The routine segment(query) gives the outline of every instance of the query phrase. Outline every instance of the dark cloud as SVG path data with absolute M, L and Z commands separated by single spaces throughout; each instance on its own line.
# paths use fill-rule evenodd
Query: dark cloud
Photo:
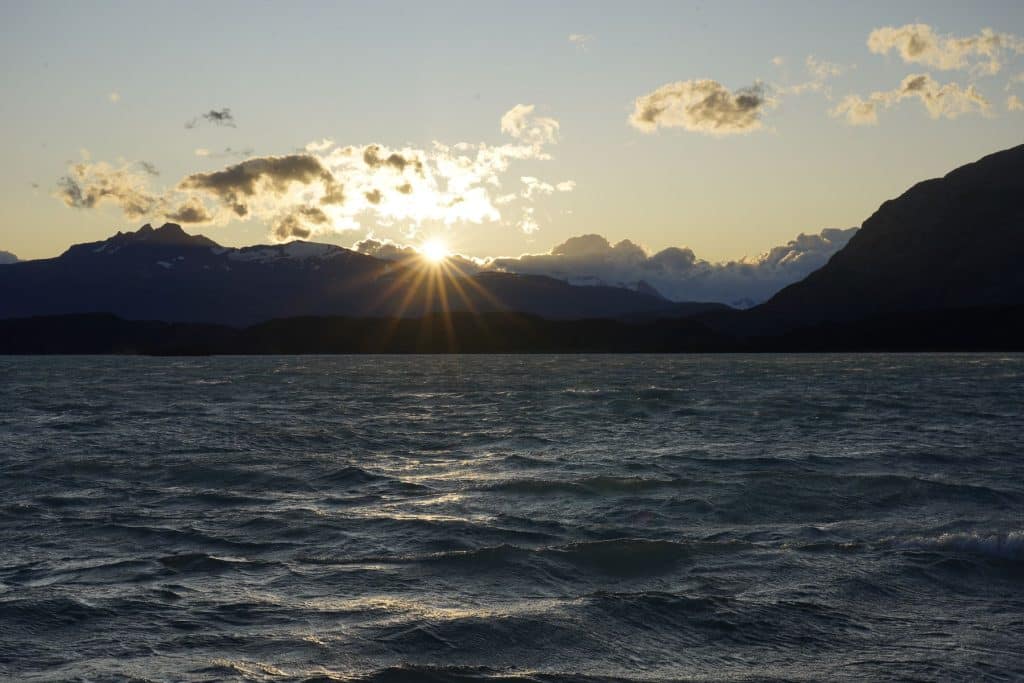
M 1 250 L 0 251 L 0 265 L 5 264 L 9 264 L 13 263 L 18 262 L 18 258 L 13 253 Z
M 160 174 L 158 169 L 152 163 L 145 161 L 136 162 L 142 170 L 146 173 L 153 176 L 157 176 Z
M 716 81 L 704 79 L 669 83 L 648 94 L 636 99 L 634 111 L 630 118 L 631 125 L 645 132 L 654 132 L 659 127 L 680 127 L 690 131 L 718 135 L 750 132 L 761 127 L 761 114 L 769 102 L 764 86 L 759 83 L 731 92 Z
M 323 183 L 326 193 L 321 203 L 341 203 L 343 199 L 340 186 L 329 171 L 316 156 L 304 154 L 294 154 L 280 157 L 270 156 L 253 158 L 211 173 L 199 173 L 188 176 L 178 185 L 181 190 L 197 190 L 211 194 L 227 206 L 239 217 L 245 217 L 249 212 L 248 201 L 259 193 L 264 192 L 278 196 L 283 195 L 292 183 L 307 185 L 317 182 Z
M 387 166 L 393 169 L 399 173 L 403 173 L 407 167 L 411 167 L 415 172 L 421 176 L 423 175 L 423 164 L 421 160 L 415 157 L 406 157 L 397 153 L 393 153 L 385 157 L 380 156 L 381 149 L 379 145 L 372 144 L 364 148 L 363 153 L 363 159 L 364 163 L 372 168 L 377 168 L 383 166 Z
M 204 121 L 213 125 L 227 127 L 238 127 L 229 107 L 218 110 L 211 110 L 192 119 L 185 124 L 185 128 L 191 129 L 196 127 Z
M 321 226 L 327 224 L 329 220 L 325 213 L 320 209 L 315 207 L 303 207 L 288 213 L 278 219 L 273 226 L 273 237 L 278 241 L 287 241 L 293 239 L 306 239 L 313 233 L 313 226 Z
M 372 191 L 366 192 L 364 194 L 367 200 L 374 205 L 379 204 L 382 199 L 382 194 L 379 189 L 373 189 Z
M 626 239 L 613 245 L 604 236 L 592 234 L 574 237 L 555 247 L 549 253 L 494 259 L 484 265 L 488 268 L 510 272 L 547 275 L 581 285 L 598 284 L 639 288 L 644 282 L 672 300 L 715 301 L 742 306 L 760 303 L 785 286 L 801 279 L 820 267 L 853 236 L 857 229 L 827 229 L 816 235 L 800 235 L 786 244 L 775 247 L 755 259 L 720 263 L 714 263 L 699 259 L 690 248 L 671 247 L 650 255 L 640 246 Z
M 209 212 L 206 207 L 201 201 L 194 197 L 190 197 L 175 209 L 165 214 L 166 218 L 177 223 L 204 223 L 211 222 L 214 218 Z

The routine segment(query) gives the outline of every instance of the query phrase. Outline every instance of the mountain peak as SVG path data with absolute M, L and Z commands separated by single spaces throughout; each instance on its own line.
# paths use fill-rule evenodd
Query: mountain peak
M 201 235 L 191 235 L 185 232 L 179 224 L 173 223 L 166 223 L 159 228 L 154 229 L 148 222 L 135 232 L 119 233 L 122 240 L 128 243 L 141 243 L 156 244 L 168 246 L 196 246 L 217 247 L 217 243 Z

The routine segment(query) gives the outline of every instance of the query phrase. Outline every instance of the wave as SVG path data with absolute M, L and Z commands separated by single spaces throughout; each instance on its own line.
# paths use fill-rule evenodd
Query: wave
M 949 551 L 999 560 L 1024 561 L 1024 532 L 1017 531 L 1001 534 L 957 533 L 945 533 L 935 537 L 920 537 L 903 542 L 903 546 L 917 549 Z
M 532 671 L 513 672 L 485 667 L 426 666 L 400 665 L 385 668 L 370 673 L 351 676 L 345 676 L 330 674 L 322 674 L 303 679 L 303 683 L 327 683 L 341 681 L 348 683 L 543 683 L 630 683 L 644 679 L 637 679 L 564 673 L 544 673 Z
M 573 480 L 530 479 L 526 478 L 510 480 L 487 486 L 481 490 L 528 495 L 542 495 L 564 493 L 578 495 L 609 495 L 637 493 L 662 489 L 674 489 L 690 487 L 693 483 L 687 480 L 634 477 L 597 476 Z
M 560 565 L 565 569 L 571 567 L 575 572 L 582 571 L 608 576 L 627 577 L 652 576 L 671 572 L 697 556 L 740 551 L 750 545 L 735 542 L 725 543 L 710 543 L 699 541 L 689 543 L 635 538 L 612 539 L 572 543 L 558 546 L 545 546 L 532 548 L 509 544 L 504 544 L 465 550 L 455 550 L 417 555 L 378 555 L 348 558 L 300 557 L 298 561 L 307 564 L 331 565 L 394 564 L 453 565 L 464 571 L 498 570 L 538 563 L 549 566 Z
M 197 553 L 184 553 L 160 557 L 158 561 L 165 567 L 176 573 L 220 573 L 243 569 L 260 569 L 283 566 L 279 563 L 235 557 L 222 557 L 199 552 Z

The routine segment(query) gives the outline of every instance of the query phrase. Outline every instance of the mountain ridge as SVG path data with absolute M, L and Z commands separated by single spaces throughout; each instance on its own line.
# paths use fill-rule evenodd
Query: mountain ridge
M 670 302 L 656 293 L 604 286 L 576 286 L 550 277 L 485 271 L 472 275 L 450 268 L 433 267 L 417 259 L 388 261 L 333 245 L 302 241 L 237 248 L 225 247 L 202 235 L 189 235 L 178 224 L 168 223 L 156 229 L 147 223 L 137 231 L 119 232 L 106 240 L 73 245 L 58 257 L 14 263 L 0 270 L 0 318 L 104 312 L 130 319 L 245 325 L 295 315 L 417 317 L 437 311 L 518 312 L 559 319 L 660 314 L 672 316 L 727 309 L 723 304 Z
M 862 225 L 850 241 L 823 266 L 799 282 L 791 284 L 753 310 L 759 319 L 772 318 L 782 321 L 840 321 L 893 312 L 977 306 L 1011 305 L 1024 302 L 1024 206 L 1024 144 L 994 153 L 953 170 L 941 177 L 918 182 L 899 196 L 884 202 Z

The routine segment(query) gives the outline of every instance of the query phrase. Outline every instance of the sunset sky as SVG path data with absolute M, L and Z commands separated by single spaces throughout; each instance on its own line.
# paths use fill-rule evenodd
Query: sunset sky
M 1024 4 L 1000 3 L 541 3 L 5 3 L 0 11 L 0 67 L 3 71 L 0 186 L 0 248 L 25 259 L 55 256 L 69 245 L 172 219 L 232 247 L 298 237 L 349 246 L 365 239 L 416 245 L 440 237 L 455 251 L 479 258 L 546 252 L 571 237 L 596 232 L 614 243 L 627 239 L 651 252 L 684 245 L 709 262 L 756 256 L 799 235 L 859 225 L 879 204 L 917 182 L 1021 141 L 1024 133 Z

